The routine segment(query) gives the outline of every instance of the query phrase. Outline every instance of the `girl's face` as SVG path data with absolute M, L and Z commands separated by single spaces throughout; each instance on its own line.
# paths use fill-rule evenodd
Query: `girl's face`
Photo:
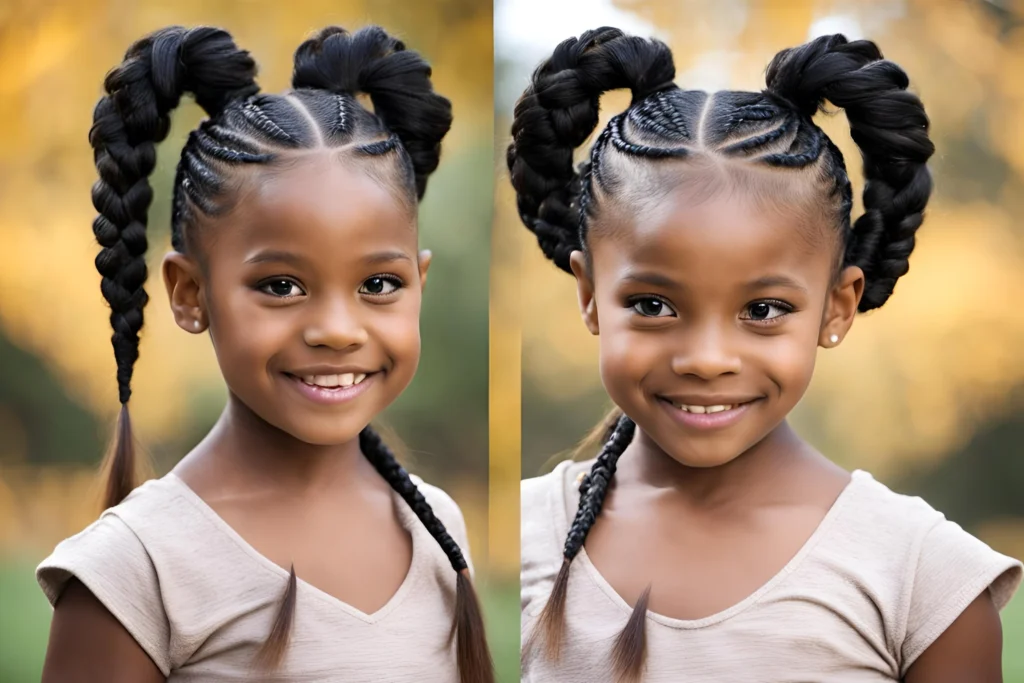
M 293 167 L 261 177 L 231 215 L 197 231 L 201 266 L 189 257 L 172 253 L 165 262 L 165 275 L 178 325 L 191 332 L 208 326 L 223 376 L 232 395 L 263 420 L 308 444 L 329 445 L 349 442 L 406 388 L 415 373 L 420 353 L 419 318 L 421 295 L 429 262 L 429 253 L 418 254 L 416 220 L 392 192 L 353 165 L 328 153 L 309 155 Z
M 862 289 L 863 276 L 859 268 L 844 269 L 837 283 L 832 281 L 836 234 L 830 227 L 800 225 L 796 218 L 725 193 L 697 202 L 676 191 L 656 216 L 645 219 L 607 212 L 590 241 L 591 268 L 588 274 L 582 252 L 572 256 L 584 319 L 592 333 L 600 335 L 601 378 L 612 400 L 669 456 L 690 467 L 711 467 L 725 464 L 751 448 L 779 426 L 810 383 L 818 344 L 830 346 L 830 335 L 844 336 L 850 327 Z

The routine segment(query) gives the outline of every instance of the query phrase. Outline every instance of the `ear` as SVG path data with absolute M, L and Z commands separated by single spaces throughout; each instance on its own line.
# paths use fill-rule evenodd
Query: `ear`
M 208 328 L 208 318 L 203 303 L 203 282 L 201 270 L 195 260 L 178 252 L 171 252 L 165 256 L 162 265 L 163 277 L 174 318 L 179 327 L 190 333 L 200 333 Z
M 839 279 L 829 293 L 819 337 L 819 345 L 826 348 L 834 347 L 845 337 L 852 325 L 861 298 L 863 294 L 865 282 L 863 271 L 858 266 L 849 266 L 840 273 Z M 837 341 L 832 341 L 834 336 Z
M 421 292 L 425 289 L 429 267 L 432 261 L 432 252 L 429 250 L 421 250 L 418 255 L 418 265 L 421 288 Z
M 570 265 L 577 282 L 578 300 L 582 318 L 588 330 L 594 335 L 599 335 L 599 325 L 593 281 L 587 267 L 585 257 L 582 251 L 576 250 L 570 256 Z

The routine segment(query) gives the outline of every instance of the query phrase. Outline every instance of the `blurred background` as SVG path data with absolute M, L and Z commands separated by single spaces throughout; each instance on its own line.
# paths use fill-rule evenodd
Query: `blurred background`
M 859 319 L 841 346 L 820 355 L 813 384 L 792 418 L 798 430 L 826 454 L 848 468 L 864 468 L 898 491 L 917 494 L 1002 552 L 1024 558 L 1024 368 L 1024 316 L 1018 306 L 1024 282 L 1024 88 L 1024 3 L 1020 0 L 784 0 L 760 3 L 751 0 L 496 0 L 496 152 L 504 153 L 514 104 L 537 64 L 563 39 L 605 24 L 664 40 L 674 51 L 678 84 L 683 88 L 761 90 L 767 64 L 777 51 L 829 32 L 876 40 L 885 55 L 904 67 L 930 115 L 937 152 L 931 165 L 937 185 L 906 276 L 885 308 Z M 598 376 L 597 343 L 580 322 L 573 280 L 544 259 L 532 236 L 519 223 L 505 169 L 496 184 L 492 295 L 521 346 L 521 384 L 509 381 L 509 389 L 521 397 L 522 477 L 536 476 L 564 457 L 610 407 Z M 1018 596 L 1004 614 L 1005 676 L 1008 683 L 1024 683 L 1024 597 Z M 849 164 L 857 194 L 861 191 L 859 155 L 849 136 L 845 115 L 816 120 L 840 146 Z M 617 92 L 602 98 L 603 122 L 628 106 L 629 93 Z
M 34 566 L 62 539 L 86 527 L 98 514 L 97 466 L 109 438 L 118 406 L 108 318 L 93 260 L 98 249 L 91 232 L 90 188 L 96 177 L 86 136 L 105 73 L 120 62 L 128 45 L 150 31 L 170 24 L 223 26 L 258 60 L 262 89 L 273 92 L 289 87 L 294 49 L 315 30 L 332 23 L 351 28 L 378 22 L 433 64 L 435 88 L 453 101 L 455 123 L 421 209 L 420 243 L 435 253 L 422 316 L 423 356 L 415 382 L 384 417 L 395 438 L 404 443 L 410 469 L 449 491 L 464 510 L 486 606 L 490 634 L 503 681 L 515 681 L 518 656 L 518 563 L 491 568 L 488 558 L 488 261 L 492 207 L 493 17 L 491 0 L 303 0 L 299 2 L 214 0 L 1 0 L 0 5 L 0 309 L 0 682 L 38 682 L 52 613 L 33 576 Z M 169 206 L 172 175 L 186 135 L 201 119 L 201 110 L 186 98 L 172 116 L 173 130 L 159 151 L 150 221 L 150 298 L 133 385 L 132 413 L 140 443 L 162 475 L 207 432 L 227 396 L 207 337 L 185 334 L 174 326 L 156 266 L 169 247 Z

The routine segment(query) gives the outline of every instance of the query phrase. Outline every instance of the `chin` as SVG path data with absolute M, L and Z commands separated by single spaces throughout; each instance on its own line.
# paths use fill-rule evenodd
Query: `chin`
M 314 425 L 296 425 L 286 431 L 299 441 L 316 446 L 336 446 L 348 443 L 357 438 L 365 425 L 348 425 L 340 421 L 338 423 L 327 425 L 320 424 Z
M 748 450 L 741 443 L 737 443 L 735 439 L 721 438 L 695 438 L 691 435 L 668 434 L 651 439 L 660 447 L 666 456 L 686 467 L 704 469 L 718 467 L 730 463 Z

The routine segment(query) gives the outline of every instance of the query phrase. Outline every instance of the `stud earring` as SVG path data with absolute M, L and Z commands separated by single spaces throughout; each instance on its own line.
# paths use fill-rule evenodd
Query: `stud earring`
M 839 341 L 839 336 L 834 334 L 830 336 L 830 342 L 833 344 L 837 344 Z
M 198 319 L 193 321 L 193 325 L 196 330 L 199 330 L 201 326 L 201 323 Z

